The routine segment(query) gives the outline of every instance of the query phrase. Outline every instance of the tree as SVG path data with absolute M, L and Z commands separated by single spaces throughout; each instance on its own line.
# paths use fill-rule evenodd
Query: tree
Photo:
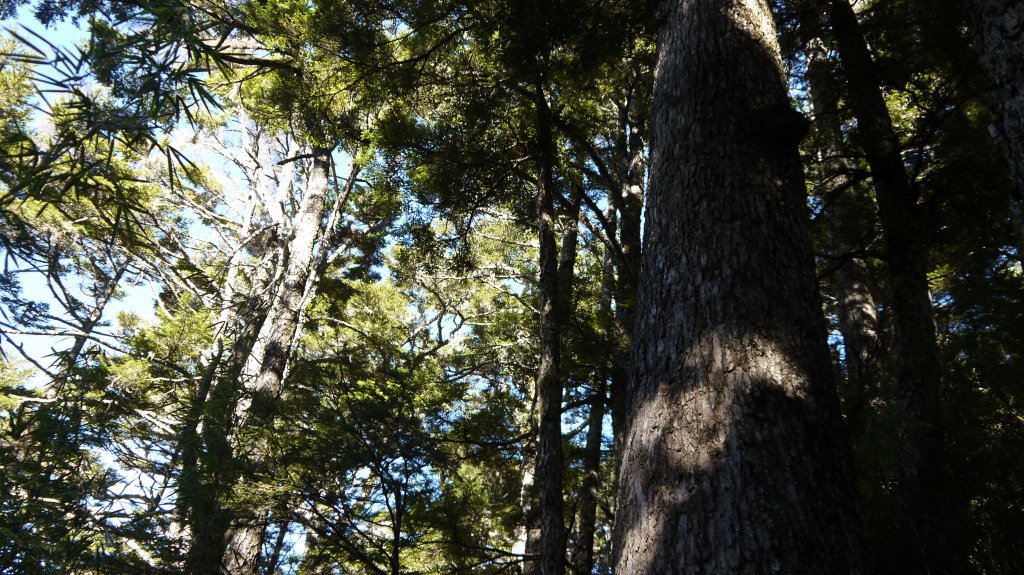
M 878 387 L 878 380 L 882 375 L 878 312 L 867 260 L 862 254 L 875 236 L 873 204 L 865 196 L 865 186 L 856 175 L 853 162 L 845 153 L 837 86 L 824 42 L 820 37 L 804 27 L 808 91 L 814 115 L 813 148 L 817 180 L 822 184 L 812 192 L 818 194 L 824 207 L 818 218 L 824 221 L 827 260 L 824 265 L 833 277 L 838 328 L 843 338 L 844 353 L 843 372 L 845 385 L 841 393 L 848 425 L 853 436 L 862 428 L 866 405 Z
M 617 572 L 852 573 L 869 573 L 862 522 L 845 444 L 814 277 L 797 145 L 806 131 L 806 121 L 789 107 L 772 17 L 765 1 L 743 0 L 724 3 L 700 0 L 667 3 L 659 40 L 654 102 L 650 187 L 632 379 L 628 397 L 616 519 L 615 562 Z
M 1004 0 L 968 0 L 967 5 L 971 15 L 972 30 L 980 60 L 989 77 L 992 91 L 990 97 L 998 120 L 995 130 L 1002 143 L 1011 174 L 1012 184 L 1010 191 L 1009 204 L 1019 238 L 1018 251 L 1024 250 L 1024 68 L 1021 63 L 1024 58 L 1024 44 L 1019 39 L 1022 23 L 1022 9 L 1019 4 Z M 1018 252 L 1018 258 L 1024 258 L 1024 254 Z
M 847 85 L 847 95 L 876 191 L 879 219 L 883 233 L 893 313 L 896 396 L 895 400 L 899 425 L 901 499 L 907 509 L 908 523 L 902 531 L 904 548 L 917 548 L 923 562 L 943 571 L 958 571 L 964 567 L 949 534 L 953 508 L 946 496 L 952 481 L 946 464 L 940 393 L 942 372 L 929 284 L 925 213 L 919 204 L 920 196 L 901 154 L 901 143 L 882 91 L 880 75 L 852 6 L 847 0 L 832 0 L 827 5 L 829 18 Z
M 192 0 L 40 0 L 27 7 L 49 24 L 68 16 L 90 26 L 80 48 L 26 31 L 0 51 L 0 354 L 0 571 L 167 573 L 559 573 L 645 572 L 1023 572 L 1023 463 L 1024 275 L 1005 197 L 1013 171 L 997 148 L 1008 140 L 998 100 L 1014 71 L 987 78 L 968 42 L 990 43 L 982 63 L 1013 67 L 1014 13 L 995 0 L 957 3 L 990 8 L 994 29 L 937 0 L 858 0 L 854 19 L 827 18 L 831 0 L 676 0 L 658 12 L 645 0 L 475 1 L 440 0 L 260 1 L 217 6 Z M 866 560 L 838 411 L 850 425 L 873 562 Z M 906 313 L 922 312 L 928 288 L 934 324 L 913 337 L 934 337 L 933 352 L 908 342 Z M 786 88 L 799 109 L 814 113 L 814 136 L 802 148 L 809 186 L 803 190 L 794 151 L 806 125 L 786 104 Z M 909 477 L 937 487 L 929 497 L 957 513 L 951 521 L 922 504 Z M 823 333 L 807 236 L 815 245 L 829 335 Z M 157 299 L 117 301 L 144 280 Z M 649 32 L 656 14 L 668 17 L 659 48 Z M 652 209 L 642 220 L 650 144 Z M 901 456 L 924 446 L 938 468 Z M 920 418 L 915 389 L 939 407 Z M 780 18 L 777 50 L 768 7 Z M 626 385 L 634 345 L 636 386 Z M 40 337 L 54 353 L 22 343 Z M 925 445 L 940 422 L 943 442 Z M 0 0 L 4 15 L 22 1 Z

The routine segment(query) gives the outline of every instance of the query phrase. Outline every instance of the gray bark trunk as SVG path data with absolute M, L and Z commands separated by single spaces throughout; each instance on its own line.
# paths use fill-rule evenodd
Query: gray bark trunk
M 254 418 L 258 421 L 264 421 L 272 414 L 283 384 L 283 379 L 297 332 L 307 285 L 315 268 L 316 241 L 320 235 L 327 194 L 330 163 L 330 150 L 320 148 L 313 151 L 314 158 L 307 179 L 299 212 L 295 217 L 287 247 L 287 257 L 282 280 L 259 338 L 263 354 L 249 359 L 259 366 L 254 380 L 249 389 L 252 396 L 251 403 L 244 405 L 245 413 L 240 415 L 244 424 L 245 419 Z
M 1024 39 L 1024 5 L 1018 0 L 968 0 L 976 48 L 980 55 L 981 64 L 989 76 L 992 92 L 990 98 L 998 119 L 996 126 L 997 135 L 1001 142 L 1010 168 L 1011 182 L 1009 206 L 1017 234 L 1018 259 L 1024 260 Z
M 678 0 L 665 3 L 656 74 L 650 178 L 641 287 L 638 301 L 632 384 L 628 394 L 615 535 L 615 564 L 617 573 L 847 574 L 868 572 L 859 510 L 843 435 L 806 225 L 806 204 L 797 147 L 807 123 L 789 107 L 771 13 L 763 0 Z
M 257 351 L 250 356 L 245 373 L 255 373 L 255 379 L 246 388 L 252 399 L 238 403 L 238 429 L 266 426 L 273 417 L 297 335 L 309 281 L 315 281 L 317 239 L 321 237 L 321 227 L 327 196 L 330 161 L 330 149 L 315 148 L 299 211 L 296 215 L 286 249 L 287 255 L 280 285 L 260 334 L 257 339 Z M 224 561 L 224 572 L 232 575 L 256 575 L 259 571 L 259 557 L 263 539 L 265 510 L 259 509 L 248 518 L 238 518 L 228 533 Z M 254 446 L 254 457 L 258 460 L 262 459 L 259 446 Z

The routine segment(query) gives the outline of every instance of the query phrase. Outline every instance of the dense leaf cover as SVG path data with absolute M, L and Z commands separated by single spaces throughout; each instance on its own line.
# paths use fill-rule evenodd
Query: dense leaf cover
M 610 573 L 622 394 L 628 385 L 659 9 L 649 0 L 484 1 L 404 0 L 209 2 L 202 0 L 0 1 L 0 16 L 21 15 L 0 38 L 0 463 L 0 573 L 537 573 L 542 507 L 536 491 L 551 469 L 536 466 L 541 433 L 559 433 L 565 548 L 556 550 L 571 573 Z M 773 2 L 794 106 L 812 122 L 801 147 L 825 317 L 871 545 L 879 573 L 1024 573 L 1024 237 L 1011 205 L 1012 176 L 995 126 L 1003 113 L 979 55 L 970 5 L 932 0 L 878 0 L 856 3 L 856 26 L 870 50 L 875 76 L 859 77 L 837 46 L 824 1 Z M 913 197 L 910 207 L 930 294 L 938 353 L 935 417 L 908 413 L 902 400 L 891 252 L 879 218 L 878 176 L 850 93 L 866 82 L 883 96 Z M 536 412 L 542 304 L 557 299 L 561 425 L 555 430 Z M 909 502 L 906 439 L 918 425 L 942 440 L 929 493 L 938 507 L 927 526 Z M 539 255 L 546 169 L 550 174 L 558 266 L 557 294 L 542 291 Z M 918 536 L 938 526 L 944 531 L 941 550 Z M 57 38 L 52 31 L 73 22 L 81 37 Z M 735 118 L 774 126 L 775 118 Z

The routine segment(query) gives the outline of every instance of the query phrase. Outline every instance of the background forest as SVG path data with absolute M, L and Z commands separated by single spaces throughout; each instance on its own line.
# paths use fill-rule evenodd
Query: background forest
M 643 255 L 654 81 L 663 5 L 643 0 L 272 0 L 219 2 L 203 0 L 0 0 L 0 121 L 0 573 L 186 573 L 193 574 L 612 573 L 616 499 Z M 771 3 L 793 109 L 734 116 L 783 144 L 800 139 L 811 237 L 848 442 L 876 573 L 1024 573 L 1024 108 L 1024 6 L 1009 0 L 788 0 Z

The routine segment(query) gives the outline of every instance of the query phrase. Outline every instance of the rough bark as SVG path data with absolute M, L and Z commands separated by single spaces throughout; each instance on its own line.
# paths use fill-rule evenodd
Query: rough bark
M 234 513 L 222 505 L 222 499 L 236 479 L 237 469 L 231 438 L 232 420 L 237 400 L 239 380 L 247 358 L 252 352 L 256 337 L 265 320 L 267 311 L 264 301 L 250 293 L 247 303 L 239 313 L 238 325 L 227 361 L 221 361 L 222 366 L 213 373 L 213 380 L 208 395 L 202 403 L 202 430 L 194 445 L 185 444 L 187 451 L 183 452 L 181 509 L 187 520 L 189 544 L 183 572 L 190 575 L 222 575 L 226 538 Z M 264 285 L 264 281 L 256 280 L 256 287 Z M 183 435 L 183 440 L 189 439 L 187 435 Z
M 677 0 L 664 3 L 655 88 L 650 180 L 632 383 L 628 394 L 615 535 L 615 564 L 617 573 L 772 573 L 843 574 L 867 572 L 861 521 L 843 435 L 807 230 L 807 213 L 797 145 L 806 130 L 806 121 L 789 107 L 771 12 L 763 0 Z
M 605 412 L 607 372 L 602 370 L 595 376 L 595 387 L 590 403 L 588 417 L 588 427 L 582 464 L 584 474 L 581 490 L 581 497 L 579 507 L 579 522 L 576 553 L 574 560 L 575 573 L 588 574 L 592 572 L 594 564 L 594 546 L 599 492 L 601 484 L 601 456 L 603 440 L 603 420 Z
M 209 362 L 205 367 L 179 434 L 179 445 L 181 465 L 177 511 L 183 537 L 190 541 L 185 573 L 198 573 L 203 565 L 216 563 L 216 558 L 222 555 L 220 547 L 213 551 L 208 551 L 207 538 L 202 532 L 197 536 L 191 525 L 201 518 L 208 518 L 216 513 L 216 495 L 210 500 L 209 486 L 205 484 L 200 459 L 203 449 L 200 425 L 208 408 L 208 399 L 221 372 L 220 365 L 225 354 L 224 345 L 225 336 L 236 323 L 240 311 L 235 301 L 238 288 L 236 284 L 243 250 L 236 249 L 225 264 L 225 277 L 216 301 L 221 310 L 215 325 L 218 334 L 209 354 Z M 256 208 L 255 193 L 250 189 L 245 200 L 244 216 L 239 235 L 240 242 L 248 239 L 252 229 L 252 223 Z M 242 315 L 246 315 L 249 325 L 261 326 L 265 318 L 262 313 L 254 317 L 247 313 L 255 310 L 242 310 Z M 239 343 L 250 339 L 260 327 L 256 327 L 248 339 L 239 333 L 233 348 L 236 357 L 241 356 Z M 228 358 L 228 363 L 233 365 L 241 363 Z M 221 533 L 218 539 L 223 540 L 223 529 L 218 529 Z
M 944 442 L 940 417 L 940 391 L 941 375 L 933 312 L 927 273 L 926 247 L 922 238 L 923 227 L 915 190 L 906 172 L 899 143 L 880 86 L 880 78 L 853 9 L 847 0 L 830 0 L 828 12 L 840 59 L 847 81 L 847 94 L 875 187 L 879 218 L 883 232 L 891 287 L 896 389 L 895 405 L 899 419 L 898 440 L 900 452 L 899 489 L 906 510 L 907 522 L 902 547 L 907 555 L 918 552 L 922 571 L 949 572 L 953 568 L 955 543 L 949 538 L 948 498 L 944 497 L 950 479 L 943 460 Z
M 539 487 L 536 483 L 538 458 L 535 456 L 532 461 L 525 464 L 521 495 L 521 506 L 523 510 L 523 524 L 519 526 L 516 542 L 511 552 L 524 555 L 520 574 L 525 575 L 535 575 L 540 573 L 540 563 L 536 558 L 540 556 L 542 539 L 541 524 L 541 509 L 539 497 Z M 569 314 L 578 244 L 578 222 L 580 215 L 583 190 L 578 187 L 573 193 L 570 204 L 567 208 L 566 219 L 567 227 L 563 236 L 557 266 L 559 310 L 558 321 L 561 327 L 569 320 Z M 530 437 L 538 437 L 540 422 L 531 409 L 528 415 L 530 419 Z M 535 390 L 532 407 L 538 409 L 539 399 L 536 395 L 539 385 Z
M 540 356 L 537 379 L 538 440 L 537 461 L 535 468 L 540 512 L 541 533 L 539 566 L 541 575 L 562 575 L 565 567 L 565 530 L 563 517 L 561 408 L 563 387 L 559 374 L 560 352 L 560 324 L 558 270 L 558 251 L 556 241 L 554 198 L 556 194 L 554 178 L 555 155 L 551 114 L 546 93 L 546 82 L 541 76 L 535 84 L 535 98 L 537 133 L 537 156 L 540 175 L 537 195 L 539 246 L 540 332 Z
M 846 386 L 843 394 L 848 426 L 854 434 L 860 426 L 865 405 L 876 389 L 880 374 L 877 310 L 866 262 L 856 253 L 874 233 L 874 228 L 864 215 L 866 211 L 872 218 L 875 214 L 867 208 L 868 202 L 859 195 L 860 185 L 851 178 L 852 167 L 842 151 L 842 125 L 838 110 L 839 95 L 825 47 L 819 38 L 813 37 L 806 42 L 807 76 L 817 136 L 815 146 L 821 159 L 822 194 L 827 205 L 826 232 L 829 252 L 835 262 L 834 282 L 839 326 L 845 350 Z
M 254 382 L 249 387 L 252 398 L 248 405 L 242 404 L 246 412 L 244 417 L 254 417 L 258 420 L 264 420 L 271 415 L 282 388 L 283 378 L 298 329 L 307 283 L 316 267 L 315 262 L 316 241 L 320 235 L 327 195 L 330 160 L 330 150 L 320 148 L 313 150 L 313 160 L 304 188 L 302 202 L 291 227 L 291 235 L 287 244 L 287 258 L 280 285 L 259 338 L 262 349 L 261 356 L 249 359 L 259 365 Z
M 1012 184 L 1010 189 L 1009 206 L 1018 237 L 1018 258 L 1024 260 L 1024 36 L 1024 5 L 1018 0 L 968 0 L 976 49 L 980 56 L 980 61 L 990 80 L 991 88 L 990 100 L 997 116 L 996 133 L 1003 146 L 1010 170 Z

